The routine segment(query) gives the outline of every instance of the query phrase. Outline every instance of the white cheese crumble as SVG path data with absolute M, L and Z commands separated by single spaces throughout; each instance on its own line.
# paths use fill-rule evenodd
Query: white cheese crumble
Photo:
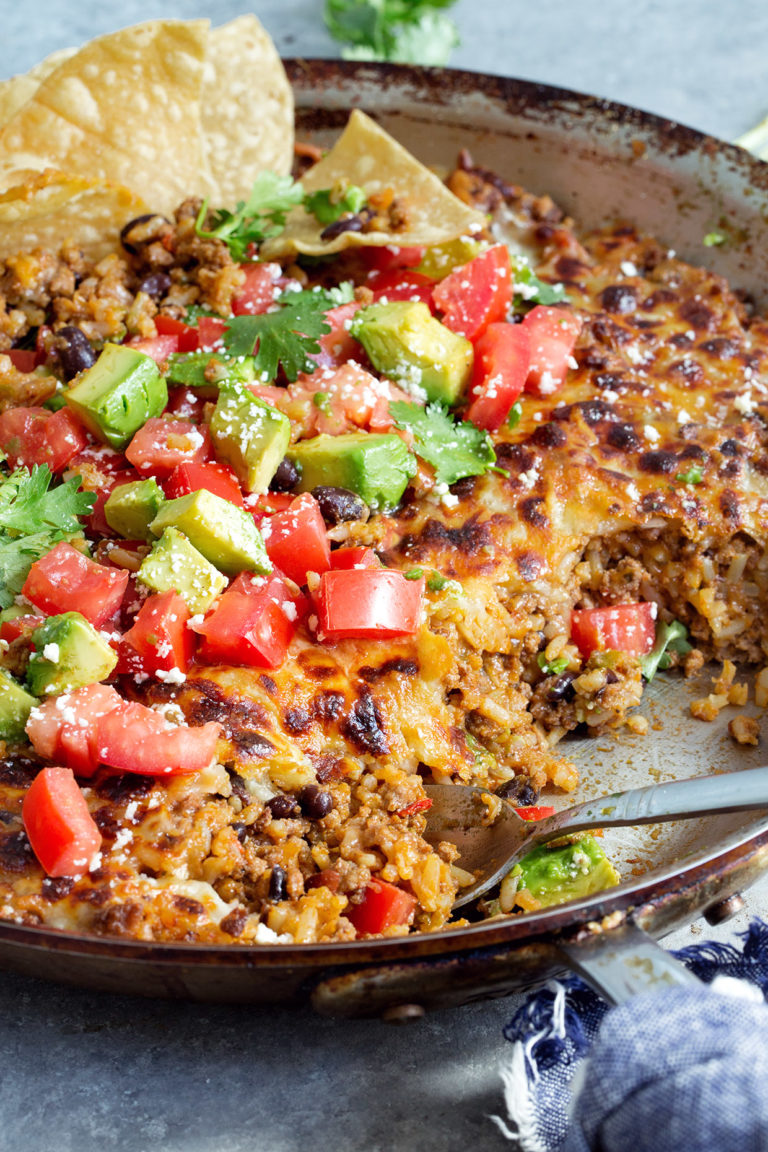
M 45 645 L 42 652 L 43 658 L 52 662 L 53 663 L 57 663 L 60 658 L 60 646 L 56 643 L 51 642 Z

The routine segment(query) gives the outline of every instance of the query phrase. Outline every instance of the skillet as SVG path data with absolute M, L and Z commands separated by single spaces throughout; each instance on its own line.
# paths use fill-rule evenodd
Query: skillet
M 768 817 L 738 814 L 606 835 L 606 846 L 626 880 L 616 889 L 533 914 L 415 937 L 331 945 L 280 945 L 252 948 L 146 943 L 90 937 L 0 921 L 0 965 L 40 977 L 121 993 L 235 1003 L 308 1004 L 326 1014 L 406 1019 L 428 1010 L 528 989 L 569 966 L 577 968 L 615 1000 L 627 994 L 627 971 L 643 968 L 651 983 L 680 977 L 652 941 L 703 914 L 716 923 L 744 905 L 739 893 L 768 868 Z M 764 310 L 768 305 L 768 167 L 738 148 L 637 110 L 562 89 L 474 73 L 348 62 L 295 60 L 286 62 L 297 99 L 297 137 L 322 145 L 330 143 L 355 105 L 370 113 L 424 162 L 449 169 L 461 147 L 469 148 L 475 161 L 532 191 L 549 194 L 586 229 L 618 216 L 655 235 L 686 260 L 707 264 L 754 298 Z M 569 741 L 563 750 L 579 764 L 582 782 L 577 799 L 659 780 L 759 765 L 760 751 L 737 748 L 724 732 L 724 720 L 707 726 L 691 719 L 686 704 L 704 688 L 661 676 L 647 691 L 643 708 L 653 727 L 644 739 L 625 735 Z M 722 247 L 704 248 L 702 238 L 716 228 L 728 238 Z

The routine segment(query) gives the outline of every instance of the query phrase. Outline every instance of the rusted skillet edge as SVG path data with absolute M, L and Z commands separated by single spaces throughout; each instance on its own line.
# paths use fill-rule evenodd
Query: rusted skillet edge
M 320 90 L 331 84 L 340 84 L 353 90 L 345 93 L 346 102 L 338 108 L 297 103 L 297 116 L 308 116 L 319 125 L 325 117 L 328 126 L 336 126 L 346 121 L 351 107 L 364 103 L 353 91 L 374 83 L 377 88 L 377 110 L 393 113 L 398 110 L 397 93 L 407 89 L 415 102 L 425 104 L 425 118 L 433 118 L 436 106 L 447 112 L 463 95 L 480 94 L 506 114 L 538 118 L 561 112 L 586 118 L 600 116 L 591 124 L 597 135 L 607 135 L 617 126 L 639 129 L 654 137 L 661 151 L 673 156 L 720 154 L 749 173 L 749 180 L 756 188 L 768 192 L 768 165 L 740 147 L 674 120 L 615 101 L 570 89 L 517 78 L 458 69 L 448 69 L 370 62 L 354 62 L 316 58 L 293 58 L 284 61 L 290 82 L 299 91 L 311 75 L 313 89 Z M 454 124 L 469 131 L 474 130 L 460 114 Z M 391 81 L 394 99 L 387 100 Z M 449 116 L 441 116 L 442 123 L 451 123 Z M 494 132 L 504 130 L 495 124 Z
M 161 965 L 210 966 L 218 969 L 323 968 L 371 963 L 385 964 L 430 957 L 437 959 L 497 946 L 510 947 L 544 939 L 551 941 L 559 933 L 577 934 L 610 914 L 642 910 L 640 925 L 656 937 L 701 914 L 712 902 L 729 894 L 724 878 L 735 877 L 733 891 L 742 884 L 750 884 L 768 868 L 768 828 L 725 851 L 717 851 L 697 864 L 642 883 L 609 889 L 593 897 L 503 921 L 485 921 L 465 927 L 398 938 L 352 941 L 343 943 L 210 946 L 172 942 L 154 943 L 64 932 L 45 926 L 29 926 L 0 921 L 0 960 L 5 945 L 71 957 L 104 957 Z

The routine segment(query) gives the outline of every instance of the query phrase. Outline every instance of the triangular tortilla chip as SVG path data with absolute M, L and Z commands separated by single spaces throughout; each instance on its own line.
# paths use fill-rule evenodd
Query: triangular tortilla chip
M 153 21 L 96 39 L 59 65 L 40 85 L 35 93 L 12 117 L 0 133 L 0 188 L 18 183 L 15 175 L 19 170 L 55 167 L 93 179 L 112 181 L 130 188 L 158 211 L 171 211 L 183 197 L 196 192 L 208 193 L 210 181 L 201 140 L 200 104 L 208 21 Z
M 24 184 L 10 189 L 0 195 L 0 259 L 17 252 L 43 247 L 57 251 L 63 243 L 72 240 L 93 260 L 119 249 L 119 231 L 126 222 L 147 210 L 143 201 L 125 188 L 47 169 Z
M 395 233 L 375 232 L 344 232 L 328 241 L 320 239 L 324 225 L 302 208 L 291 210 L 284 233 L 263 245 L 261 258 L 266 259 L 298 253 L 315 256 L 324 256 L 350 247 L 396 245 L 403 247 L 437 245 L 480 230 L 486 225 L 483 214 L 469 207 L 451 193 L 436 175 L 423 165 L 367 115 L 354 109 L 342 135 L 327 155 L 304 175 L 302 183 L 307 193 L 332 188 L 340 181 L 361 186 L 368 195 L 390 189 L 408 205 L 409 230 Z
M 245 15 L 210 31 L 201 106 L 203 141 L 213 182 L 212 200 L 217 207 L 232 207 L 247 197 L 257 176 L 267 169 L 284 175 L 292 171 L 294 108 L 292 90 L 276 48 L 259 21 L 253 15 Z
M 74 55 L 77 49 L 71 48 L 57 50 L 36 65 L 26 73 L 13 76 L 6 80 L 0 81 L 0 128 L 4 127 L 11 118 L 27 101 L 33 97 L 42 82 L 64 61 Z

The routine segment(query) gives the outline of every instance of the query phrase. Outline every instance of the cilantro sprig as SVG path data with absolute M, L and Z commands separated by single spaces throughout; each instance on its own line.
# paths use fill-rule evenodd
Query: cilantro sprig
M 322 189 L 305 197 L 304 204 L 307 211 L 315 216 L 321 224 L 327 225 L 335 222 L 347 213 L 356 214 L 365 206 L 367 199 L 364 189 L 357 185 L 348 185 L 342 189 Z
M 254 182 L 247 200 L 238 202 L 235 212 L 224 209 L 218 209 L 212 212 L 212 227 L 206 231 L 204 226 L 208 212 L 208 198 L 203 202 L 195 223 L 196 234 L 205 239 L 221 239 L 226 243 L 234 260 L 239 262 L 245 259 L 250 246 L 280 234 L 284 229 L 288 214 L 293 207 L 304 202 L 304 193 L 301 184 L 294 182 L 290 176 L 280 176 L 268 170 L 261 173 Z
M 486 432 L 468 421 L 454 421 L 446 407 L 438 403 L 430 403 L 425 407 L 403 401 L 395 401 L 389 404 L 389 411 L 398 428 L 410 431 L 414 437 L 416 454 L 434 467 L 437 482 L 450 485 L 462 478 L 485 473 L 495 464 L 496 457 L 490 438 Z
M 232 356 L 253 356 L 256 374 L 263 380 L 274 380 L 281 366 L 289 382 L 295 381 L 301 372 L 313 372 L 316 366 L 309 356 L 320 352 L 319 337 L 332 331 L 324 314 L 334 303 L 324 291 L 283 292 L 276 301 L 281 306 L 275 311 L 257 315 L 244 315 L 231 318 L 222 339 L 224 346 Z
M 688 631 L 680 621 L 674 620 L 669 623 L 662 623 L 658 625 L 653 649 L 648 653 L 639 657 L 643 677 L 648 681 L 653 679 L 657 670 L 664 670 L 670 667 L 671 661 L 671 652 L 683 656 L 692 650 L 692 646 L 688 639 Z
M 79 491 L 80 477 L 73 477 L 51 488 L 52 474 L 46 465 L 33 467 L 33 471 L 20 467 L 0 483 L 0 608 L 9 607 L 21 590 L 32 563 L 46 553 L 57 543 L 81 531 L 80 516 L 87 515 L 93 508 L 95 497 L 92 493 Z
M 455 25 L 441 10 L 451 7 L 455 0 L 325 0 L 325 21 L 330 34 L 343 45 L 342 54 L 346 59 L 369 60 L 389 60 L 397 62 L 444 65 L 460 40 Z

